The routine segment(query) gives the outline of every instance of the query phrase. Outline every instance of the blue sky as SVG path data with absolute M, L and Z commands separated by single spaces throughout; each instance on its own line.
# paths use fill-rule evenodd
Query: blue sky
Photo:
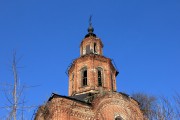
M 169 97 L 180 91 L 180 6 L 180 0 L 136 0 L 138 1 L 130 0 L 93 0 L 89 1 L 85 0 L 72 1 L 68 0 L 56 0 L 52 1 L 40 0 L 34 0 L 28 1 L 20 0 L 14 1 L 4 0 L 0 0 L 0 83 L 12 83 L 13 77 L 10 68 L 12 57 L 12 51 L 16 49 L 17 57 L 21 59 L 18 65 L 23 68 L 18 68 L 20 83 L 29 86 L 39 85 L 36 87 L 30 88 L 25 90 L 26 105 L 41 105 L 49 98 L 52 92 L 55 92 L 62 95 L 68 95 L 68 76 L 64 73 L 72 60 L 79 57 L 79 49 L 80 43 L 86 34 L 87 33 L 88 21 L 90 15 L 93 15 L 92 23 L 95 30 L 94 33 L 101 38 L 104 45 L 104 55 L 114 60 L 120 73 L 117 78 L 117 83 L 118 91 L 124 92 L 130 94 L 137 92 L 144 92 L 150 94 L 159 96 L 163 95 Z M 3 88 L 1 84 L 0 93 L 0 101 L 4 101 Z M 33 112 L 29 110 L 27 119 Z M 6 103 L 1 102 L 0 106 L 2 106 Z M 0 115 L 5 112 L 0 110 Z

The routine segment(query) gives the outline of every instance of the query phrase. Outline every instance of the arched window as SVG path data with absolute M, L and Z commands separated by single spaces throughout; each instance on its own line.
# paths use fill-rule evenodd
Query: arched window
M 86 48 L 86 54 L 89 54 L 91 52 L 90 49 L 90 45 L 87 45 Z
M 82 86 L 87 86 L 87 68 L 83 68 L 82 71 Z
M 112 92 L 114 89 L 113 78 L 113 74 L 111 72 L 111 86 Z
M 114 119 L 117 120 L 123 120 L 122 117 L 118 116 Z
M 72 75 L 72 91 L 74 88 L 74 72 Z
M 98 86 L 102 86 L 103 74 L 102 68 L 98 68 L 97 71 L 98 75 L 97 73 L 98 77 Z
M 94 43 L 94 53 L 97 53 L 96 47 L 96 43 Z
M 84 55 L 83 49 L 83 45 L 81 48 L 81 55 Z

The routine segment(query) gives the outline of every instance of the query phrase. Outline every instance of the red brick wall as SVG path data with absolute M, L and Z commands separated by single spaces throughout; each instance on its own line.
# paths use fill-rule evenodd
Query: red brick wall
M 100 55 L 91 54 L 83 56 L 82 56 L 74 61 L 74 62 L 70 70 L 69 71 L 69 96 L 73 95 L 73 93 L 79 94 L 81 93 L 93 91 L 99 91 L 98 82 L 97 69 L 98 67 L 102 68 L 102 70 L 103 76 L 102 74 L 103 89 L 107 91 L 116 91 L 116 77 L 115 75 L 116 71 L 113 66 L 110 59 L 102 56 Z M 86 67 L 87 69 L 87 74 L 88 80 L 87 84 L 89 84 L 85 87 L 82 86 L 82 73 L 81 69 L 83 68 Z M 111 83 L 111 75 L 112 73 L 113 81 L 113 87 L 114 89 L 112 90 Z M 72 77 L 74 74 L 74 78 L 72 81 Z
M 119 93 L 111 92 L 107 92 L 109 93 L 101 94 L 97 94 L 91 105 L 90 105 L 76 101 L 67 99 L 65 98 L 54 98 L 45 105 L 45 109 L 44 109 L 40 111 L 40 108 L 35 119 L 36 120 L 114 120 L 116 116 L 120 116 L 125 120 L 144 120 L 142 112 L 140 110 L 138 105 L 136 101 L 135 101 L 131 98 L 125 96 Z M 42 116 L 46 116 L 44 117 L 40 117 L 40 113 Z
M 103 55 L 103 49 L 102 51 L 103 45 L 100 39 L 96 37 L 91 36 L 87 38 L 86 38 L 83 40 L 82 41 L 80 47 L 80 54 L 81 56 L 86 54 L 86 46 L 89 45 L 90 45 L 90 48 L 94 54 L 94 43 L 96 43 L 96 50 L 97 54 L 102 55 Z

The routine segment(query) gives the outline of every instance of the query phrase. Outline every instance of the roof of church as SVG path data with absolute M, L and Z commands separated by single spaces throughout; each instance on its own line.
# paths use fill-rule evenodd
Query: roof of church
M 47 100 L 50 101 L 54 98 L 63 98 L 76 101 L 82 103 L 89 105 L 92 105 L 87 101 L 84 99 L 87 98 L 89 94 L 89 93 L 79 95 L 73 96 L 65 96 L 54 93 L 52 93 L 51 97 Z
M 79 102 L 87 105 L 91 105 L 92 100 L 95 98 L 95 93 L 86 93 L 78 95 L 72 96 L 65 96 L 54 93 L 52 93 L 51 97 L 47 100 L 50 101 L 54 98 L 63 98 Z M 139 102 L 127 94 L 120 92 L 116 92 L 122 95 L 127 99 L 131 98 L 131 99 L 135 100 L 139 105 Z
M 88 96 L 92 96 L 91 95 L 90 93 L 87 93 L 78 95 L 72 96 L 69 97 L 72 98 L 73 98 L 77 100 L 84 101 L 84 99 L 88 97 Z

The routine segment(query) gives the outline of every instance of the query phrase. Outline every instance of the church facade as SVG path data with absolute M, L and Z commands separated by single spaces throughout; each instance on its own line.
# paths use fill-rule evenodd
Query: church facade
M 116 76 L 119 74 L 111 59 L 103 56 L 103 44 L 100 38 L 98 38 L 93 32 L 94 30 L 90 22 L 90 24 L 88 29 L 88 33 L 82 41 L 80 45 L 80 57 L 74 60 L 68 70 L 69 82 L 69 89 L 68 96 L 64 96 L 53 93 L 45 105 L 40 106 L 35 116 L 35 120 L 144 120 L 144 118 L 141 110 L 140 110 L 138 102 L 126 94 L 115 91 L 117 90 L 116 85 Z

